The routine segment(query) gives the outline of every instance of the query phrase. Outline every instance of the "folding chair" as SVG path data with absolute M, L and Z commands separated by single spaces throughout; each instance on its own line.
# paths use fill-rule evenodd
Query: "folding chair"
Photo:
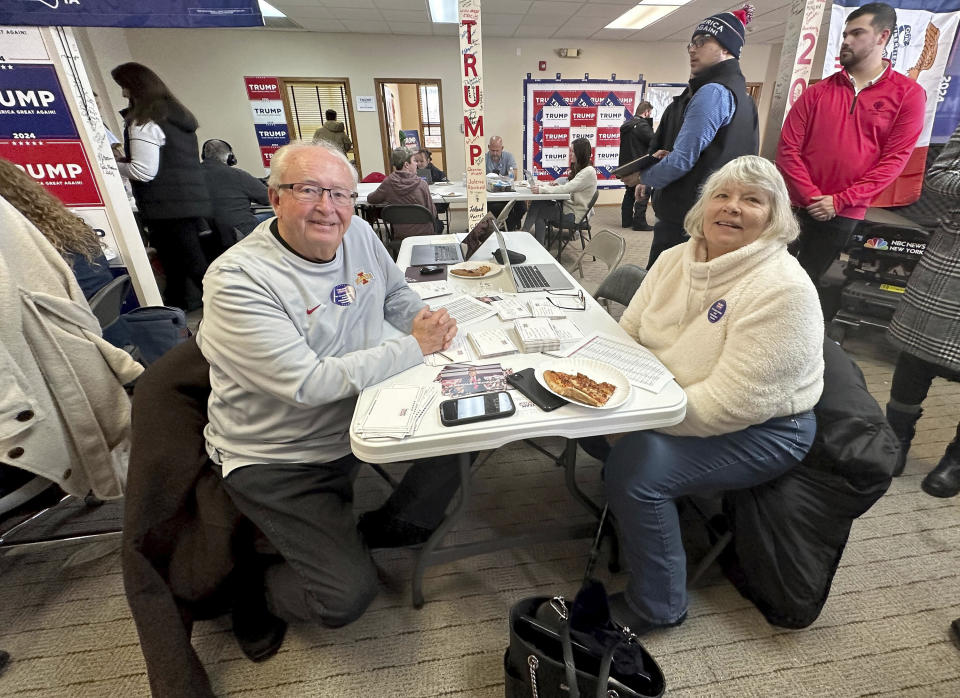
M 602 262 L 607 266 L 608 276 L 618 267 L 626 251 L 626 242 L 622 236 L 607 229 L 599 230 L 596 236 L 591 238 L 574 264 L 571 270 L 579 273 L 580 279 L 579 283 L 587 292 L 593 295 L 602 282 L 598 282 L 584 279 L 584 261 L 587 255 Z
M 385 223 L 387 234 L 387 238 L 384 244 L 391 252 L 395 260 L 403 240 L 396 238 L 393 226 L 397 225 L 420 224 L 432 224 L 435 231 L 437 219 L 426 207 L 415 204 L 394 204 L 385 206 L 381 212 L 380 217 Z
M 582 218 L 571 225 L 562 222 L 558 223 L 548 221 L 546 224 L 545 247 L 548 251 L 553 244 L 557 243 L 557 250 L 556 259 L 560 260 L 563 250 L 575 236 L 579 235 L 582 247 L 586 248 L 586 240 L 591 238 L 591 229 L 589 221 L 593 208 L 599 196 L 599 190 L 594 193 Z

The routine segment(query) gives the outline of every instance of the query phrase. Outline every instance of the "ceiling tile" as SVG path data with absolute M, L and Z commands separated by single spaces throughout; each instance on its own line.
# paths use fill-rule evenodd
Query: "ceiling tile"
M 375 8 L 331 8 L 334 18 L 344 21 L 348 20 L 356 22 L 369 22 L 379 24 L 383 24 L 383 19 L 379 11 Z
M 315 6 L 296 7 L 291 9 L 286 13 L 288 17 L 293 18 L 304 17 L 308 18 L 325 17 L 332 17 L 333 15 L 331 9 L 325 7 Z
M 391 34 L 391 30 L 389 26 L 382 22 L 367 22 L 359 20 L 344 20 L 343 23 L 351 33 Z
M 581 7 L 582 3 L 564 2 L 549 2 L 542 0 L 536 0 L 532 5 L 526 17 L 544 17 L 542 16 L 569 18 Z
M 339 7 L 360 8 L 374 8 L 375 6 L 373 0 L 326 0 L 321 4 L 331 8 Z
M 430 23 L 429 13 L 423 9 L 418 11 L 414 10 L 393 10 L 383 9 L 379 12 L 387 22 L 409 22 Z
M 523 21 L 523 17 L 519 15 L 489 14 L 488 15 L 483 15 L 481 21 L 481 26 L 484 30 L 489 27 L 496 26 L 500 27 L 507 26 L 515 27 Z
M 338 33 L 350 31 L 342 23 L 336 20 L 321 18 L 311 18 L 310 20 L 298 21 L 303 28 L 313 32 L 328 33 Z
M 556 27 L 533 26 L 526 23 L 521 23 L 514 35 L 515 37 L 522 38 L 550 38 L 556 30 Z
M 481 8 L 484 15 L 489 12 L 491 13 L 512 14 L 525 14 L 533 3 L 532 0 L 482 0 Z
M 576 12 L 576 16 L 585 17 L 599 17 L 606 18 L 608 23 L 620 16 L 628 9 L 621 5 L 601 4 L 596 4 L 586 3 Z
M 429 22 L 388 22 L 390 33 L 402 35 L 430 35 L 432 30 Z
M 457 24 L 449 23 L 433 23 L 431 26 L 434 35 L 458 35 L 458 30 L 459 28 Z
M 426 8 L 427 4 L 426 0 L 374 0 L 375 5 L 382 9 L 395 10 L 418 11 L 427 12 Z

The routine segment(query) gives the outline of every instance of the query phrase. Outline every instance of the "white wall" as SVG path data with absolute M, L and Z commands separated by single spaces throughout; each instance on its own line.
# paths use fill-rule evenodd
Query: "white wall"
M 465 160 L 459 137 L 462 122 L 459 49 L 457 37 L 434 37 L 423 40 L 394 36 L 223 29 L 89 29 L 89 48 L 96 56 L 95 64 L 111 87 L 109 95 L 115 109 L 126 106 L 109 77 L 109 70 L 122 60 L 135 60 L 153 68 L 200 121 L 199 139 L 222 138 L 232 143 L 241 166 L 257 174 L 262 172 L 253 123 L 242 79 L 246 75 L 312 78 L 321 77 L 347 77 L 353 95 L 374 95 L 374 78 L 439 78 L 442 82 L 444 127 L 447 140 L 448 171 L 455 177 L 464 170 Z M 554 51 L 563 41 L 484 38 L 485 136 L 502 135 L 507 150 L 520 157 L 522 150 L 522 82 L 528 72 L 535 78 L 551 78 L 559 71 L 564 78 L 608 78 L 614 72 L 618 79 L 635 79 L 640 73 L 649 82 L 685 82 L 689 74 L 684 44 L 599 41 L 575 41 L 583 56 L 577 59 L 559 58 Z M 383 159 L 377 112 L 355 112 L 360 157 L 364 171 L 381 170 Z M 768 45 L 746 46 L 741 61 L 747 81 L 763 82 L 780 55 Z M 764 84 L 760 108 L 762 133 L 773 85 Z M 601 203 L 620 199 L 617 191 L 602 194 Z M 538 60 L 547 60 L 547 72 L 538 72 Z

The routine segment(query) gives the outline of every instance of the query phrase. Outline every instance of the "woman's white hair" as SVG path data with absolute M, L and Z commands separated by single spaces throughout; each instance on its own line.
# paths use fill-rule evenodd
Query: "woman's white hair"
M 289 159 L 299 153 L 307 151 L 323 150 L 342 162 L 350 169 L 355 189 L 358 181 L 358 174 L 356 169 L 346 157 L 342 150 L 325 141 L 314 143 L 307 141 L 294 141 L 276 150 L 270 162 L 270 174 L 268 180 L 268 188 L 277 191 L 279 186 L 284 183 L 284 179 Z
M 703 229 L 705 206 L 718 189 L 732 183 L 759 188 L 767 194 L 770 204 L 770 217 L 765 228 L 760 237 L 778 239 L 786 245 L 795 240 L 799 234 L 799 225 L 791 209 L 789 195 L 783 178 L 773 163 L 759 156 L 748 155 L 737 158 L 729 162 L 709 176 L 702 189 L 701 196 L 685 217 L 684 228 L 691 237 L 700 239 L 704 237 Z

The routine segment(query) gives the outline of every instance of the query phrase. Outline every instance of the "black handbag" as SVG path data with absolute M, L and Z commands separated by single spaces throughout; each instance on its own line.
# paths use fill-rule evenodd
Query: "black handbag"
M 590 578 L 598 553 L 607 511 L 604 507 L 596 538 L 592 547 L 583 584 L 570 606 L 562 597 L 531 597 L 518 602 L 510 609 L 509 622 L 510 642 L 504 657 L 505 698 L 576 698 L 592 696 L 599 698 L 659 698 L 665 692 L 665 679 L 658 665 L 629 628 L 619 626 L 611 619 L 606 591 L 601 583 Z

